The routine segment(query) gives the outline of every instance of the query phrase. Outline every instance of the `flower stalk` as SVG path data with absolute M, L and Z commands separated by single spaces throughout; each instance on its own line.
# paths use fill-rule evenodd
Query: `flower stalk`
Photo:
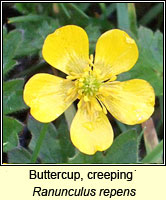
M 38 156 L 38 155 L 40 151 L 40 149 L 42 145 L 44 139 L 47 131 L 48 124 L 44 124 L 39 137 L 36 145 L 32 155 L 31 162 L 32 163 L 36 163 Z

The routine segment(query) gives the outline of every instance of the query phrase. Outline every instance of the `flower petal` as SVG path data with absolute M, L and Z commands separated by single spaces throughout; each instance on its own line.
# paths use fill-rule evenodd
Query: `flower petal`
M 85 31 L 80 27 L 73 25 L 68 25 L 62 27 L 58 29 L 53 33 L 47 36 L 47 38 L 45 39 L 42 51 L 43 56 L 46 61 L 52 66 L 62 71 L 67 74 L 70 74 L 70 72 L 81 73 L 86 66 L 87 66 L 89 57 L 89 44 L 88 37 Z
M 100 98 L 103 102 L 109 111 L 115 118 L 124 123 L 130 125 L 139 124 L 147 120 L 152 114 L 154 110 L 155 98 L 154 90 L 148 82 L 144 80 L 138 79 L 134 79 L 128 81 L 107 83 L 102 87 L 100 89 L 102 96 Z
M 97 111 L 93 106 L 90 107 L 89 101 L 88 103 L 84 104 L 85 105 L 80 108 L 79 108 L 73 120 L 70 131 L 71 137 L 71 139 L 74 145 L 82 152 L 86 154 L 91 155 L 95 154 L 96 151 L 103 151 L 110 147 L 113 141 L 113 131 L 110 123 L 108 119 L 105 114 L 101 111 Z M 90 108 L 90 113 L 89 111 Z
M 31 108 L 31 113 L 34 118 L 41 122 L 46 122 L 44 123 L 50 122 L 54 120 L 66 110 L 76 98 L 76 94 L 73 89 L 73 92 L 71 96 L 67 96 L 68 91 L 72 89 L 71 88 L 74 88 L 74 84 L 70 81 L 62 78 L 57 77 L 53 75 L 41 73 L 42 74 L 37 74 L 32 77 L 26 84 L 24 90 L 24 100 L 27 105 Z
M 138 58 L 138 49 L 136 44 L 134 40 L 125 32 L 121 30 L 116 29 L 105 32 L 104 34 L 100 35 L 102 36 L 98 39 L 96 46 L 96 52 L 95 61 L 94 65 L 101 71 L 104 81 L 105 80 L 121 73 L 129 70 L 133 67 L 136 62 Z

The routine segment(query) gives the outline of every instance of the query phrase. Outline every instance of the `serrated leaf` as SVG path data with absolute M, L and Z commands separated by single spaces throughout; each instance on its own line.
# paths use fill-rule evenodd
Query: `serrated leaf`
M 23 125 L 17 120 L 13 118 L 5 116 L 3 118 L 3 151 L 6 152 L 18 146 L 18 136 L 19 132 L 23 129 Z
M 58 137 L 60 142 L 61 150 L 62 159 L 64 163 L 68 162 L 68 158 L 71 157 L 73 157 L 75 152 L 75 148 L 71 142 L 69 130 L 68 125 L 64 118 L 62 117 L 61 116 L 61 121 L 57 131 L 58 131 Z
M 123 163 L 135 163 L 137 162 L 138 154 L 137 134 L 138 133 L 134 130 L 129 130 L 119 135 L 115 140 L 112 145 L 107 152 L 105 157 L 104 158 L 103 162 L 106 163 L 116 164 Z
M 83 154 L 79 152 L 72 158 L 69 159 L 69 163 L 88 163 L 92 164 L 97 163 L 103 164 L 102 163 L 114 164 L 119 163 L 136 163 L 137 161 L 138 153 L 137 134 L 135 130 L 130 130 L 123 133 L 115 139 L 115 140 L 112 145 L 105 153 L 97 152 L 95 155 L 91 156 Z
M 14 68 L 17 63 L 17 61 L 12 59 L 10 60 L 9 58 L 9 60 L 5 65 L 3 71 L 3 76 L 5 76 L 8 72 Z
M 15 80 L 11 80 L 7 82 L 4 82 L 3 85 L 3 109 L 4 114 L 9 114 L 14 112 L 19 111 L 23 109 L 26 109 L 27 107 L 24 102 L 23 99 L 23 90 L 24 80 L 22 79 L 13 79 Z
M 71 143 L 69 139 L 69 134 L 67 128 L 66 122 L 63 121 L 58 129 L 58 131 L 52 123 L 48 124 L 47 133 L 46 131 L 46 136 L 43 141 L 42 145 L 40 149 L 39 158 L 41 159 L 42 163 L 66 163 L 67 161 L 67 157 L 73 156 L 74 152 L 74 148 Z M 37 121 L 31 117 L 29 117 L 28 122 L 28 129 L 31 131 L 32 135 L 32 139 L 29 145 L 30 149 L 33 151 L 34 151 L 36 144 L 43 126 L 43 124 Z
M 17 49 L 18 49 L 20 44 L 22 40 L 22 35 L 21 31 L 17 30 L 14 30 L 7 34 L 5 33 L 4 32 L 3 49 L 3 75 L 5 75 L 16 65 L 16 61 L 12 59 L 15 57 Z M 6 30 L 4 29 L 3 29 L 4 31 Z
M 17 29 L 22 30 L 23 34 L 23 40 L 20 44 L 18 50 L 17 48 L 16 55 L 19 57 L 24 56 L 28 56 L 39 53 L 42 49 L 42 47 L 47 35 L 55 31 L 55 29 L 59 27 L 59 25 L 58 21 L 51 18 L 47 19 L 49 20 L 42 20 L 38 22 L 26 22 L 18 23 L 16 24 L 17 28 Z
M 19 164 L 23 164 L 26 163 L 24 164 L 30 163 L 31 154 L 24 148 L 22 147 L 18 147 L 20 148 L 16 148 L 11 151 L 8 152 L 8 163 L 14 164 L 19 163 Z
M 147 62 L 148 60 L 152 69 L 157 72 L 160 73 L 162 73 L 163 69 L 163 36 L 161 32 L 160 31 L 156 31 L 154 34 L 150 29 L 144 27 L 140 27 L 138 33 L 139 41 L 138 41 L 141 46 L 142 54 L 146 55 Z M 148 59 L 147 58 L 151 58 L 150 60 Z
M 46 136 L 43 141 L 40 149 L 39 158 L 41 159 L 42 163 L 58 163 L 62 162 L 61 157 L 61 150 L 60 146 L 59 141 L 57 138 L 57 131 L 55 127 L 52 123 L 49 123 L 46 132 Z M 34 151 L 37 141 L 40 135 L 40 133 L 44 125 L 44 124 L 37 121 L 31 117 L 28 118 L 28 123 L 27 125 L 32 135 L 32 138 L 30 142 L 29 147 L 32 151 Z
M 124 80 L 138 78 L 146 80 L 152 85 L 154 89 L 157 96 L 159 96 L 163 94 L 163 34 L 158 31 L 157 30 L 154 34 L 150 29 L 144 27 L 140 27 L 138 30 L 138 36 L 139 38 L 137 42 L 139 50 L 139 58 L 135 66 L 129 71 L 118 76 L 119 80 Z

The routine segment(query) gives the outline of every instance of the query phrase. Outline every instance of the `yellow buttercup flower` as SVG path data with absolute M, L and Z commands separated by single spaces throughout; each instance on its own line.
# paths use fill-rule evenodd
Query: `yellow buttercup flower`
M 138 49 L 136 43 L 128 34 L 121 30 L 116 29 L 105 32 L 98 40 L 96 45 L 95 60 L 92 55 L 89 58 L 89 46 L 88 37 L 85 31 L 80 27 L 73 25 L 68 25 L 58 29 L 53 33 L 47 36 L 44 42 L 42 53 L 45 60 L 52 66 L 62 71 L 67 74 L 67 78 L 65 79 L 49 74 L 42 73 L 34 75 L 25 85 L 24 94 L 24 100 L 31 109 L 30 112 L 34 118 L 41 122 L 47 123 L 53 121 L 67 109 L 77 98 L 80 99 L 78 106 L 78 110 L 71 125 L 70 134 L 72 143 L 82 152 L 86 154 L 92 155 L 97 151 L 103 151 L 109 148 L 113 141 L 113 131 L 110 123 L 106 115 L 108 110 L 119 121 L 129 125 L 139 124 L 147 120 L 152 114 L 154 110 L 154 104 L 155 100 L 154 91 L 150 84 L 144 80 L 136 79 L 122 82 L 116 81 L 117 75 L 123 72 L 130 70 L 134 65 L 138 58 Z

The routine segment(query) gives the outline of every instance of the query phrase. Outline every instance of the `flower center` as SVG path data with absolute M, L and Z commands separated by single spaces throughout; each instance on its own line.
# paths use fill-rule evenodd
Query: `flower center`
M 75 88 L 77 91 L 79 95 L 78 96 L 79 99 L 83 99 L 86 102 L 91 100 L 92 98 L 90 97 L 96 97 L 97 94 L 102 83 L 100 77 L 100 75 L 101 71 L 94 66 L 93 61 L 93 55 L 90 55 L 89 63 L 87 67 L 85 69 L 84 67 L 84 72 L 81 74 L 77 74 L 73 72 L 72 71 L 68 77 L 67 75 L 67 79 L 74 80 L 75 80 Z M 69 88 L 68 94 L 71 94 L 72 90 L 71 92 Z
M 78 90 L 79 88 L 78 92 L 81 96 L 82 95 L 89 97 L 92 96 L 96 96 L 94 95 L 98 92 L 100 85 L 100 83 L 96 77 L 91 73 L 90 72 L 88 73 L 85 72 L 85 74 L 82 78 L 78 79 Z

